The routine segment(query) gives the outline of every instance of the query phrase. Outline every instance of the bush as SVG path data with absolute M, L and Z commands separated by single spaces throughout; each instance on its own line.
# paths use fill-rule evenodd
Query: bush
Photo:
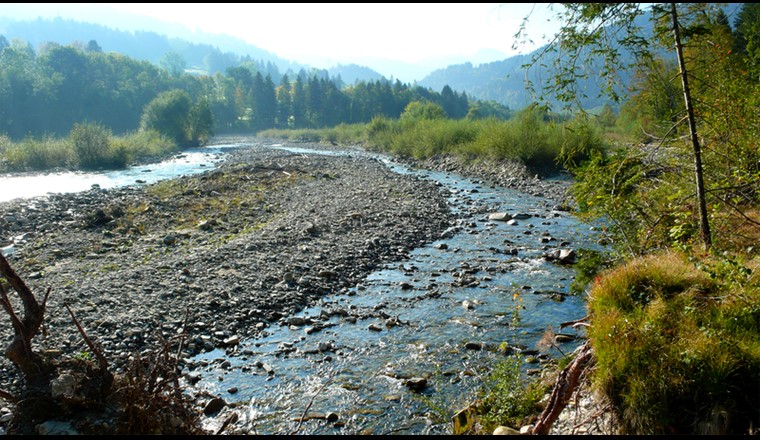
M 126 166 L 126 157 L 124 153 L 121 149 L 112 150 L 111 145 L 112 132 L 102 125 L 91 123 L 85 123 L 81 124 L 75 124 L 69 134 L 69 140 L 78 159 L 79 165 L 83 169 L 114 168 L 120 168 Z
M 500 425 L 515 427 L 520 427 L 526 417 L 533 415 L 537 412 L 539 401 L 547 391 L 548 387 L 539 381 L 529 382 L 521 372 L 522 358 L 518 356 L 510 356 L 496 366 L 486 379 L 484 386 L 485 391 L 479 406 L 480 422 L 485 430 L 490 432 Z
M 142 130 L 154 130 L 170 138 L 180 145 L 186 144 L 190 139 L 189 133 L 190 125 L 189 119 L 192 106 L 192 101 L 188 93 L 179 89 L 175 89 L 160 94 L 147 105 L 143 113 L 140 126 Z
M 693 266 L 680 254 L 667 253 L 636 259 L 605 274 L 590 292 L 589 308 L 592 325 L 588 334 L 598 362 L 592 383 L 612 401 L 619 416 L 624 434 L 741 434 L 750 432 L 758 418 L 757 398 L 760 385 L 760 286 L 745 274 L 731 279 L 713 272 L 713 276 Z
M 9 169 L 16 171 L 26 171 L 28 170 L 39 171 L 62 167 L 70 167 L 75 161 L 75 155 L 69 142 L 65 140 L 52 138 L 48 136 L 39 139 L 28 137 L 15 144 L 8 146 L 5 155 L 5 160 Z
M 115 139 L 114 144 L 126 150 L 130 161 L 137 159 L 146 159 L 162 157 L 177 151 L 179 146 L 170 138 L 154 130 L 147 130 L 130 133 Z

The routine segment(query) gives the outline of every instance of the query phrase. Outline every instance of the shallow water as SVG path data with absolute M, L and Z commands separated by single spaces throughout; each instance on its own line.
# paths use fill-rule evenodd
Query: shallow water
M 242 146 L 237 144 L 229 144 L 189 149 L 165 161 L 154 164 L 128 167 L 128 169 L 97 172 L 72 171 L 43 173 L 0 175 L 0 202 L 21 198 L 28 198 L 46 195 L 52 193 L 68 193 L 85 191 L 96 185 L 102 188 L 111 188 L 152 183 L 162 180 L 200 173 L 209 170 L 222 161 L 225 153 Z
M 263 338 L 241 342 L 234 357 L 218 349 L 198 356 L 202 378 L 197 386 L 242 407 L 243 424 L 258 434 L 285 434 L 295 432 L 311 434 L 449 434 L 451 412 L 472 402 L 487 373 L 505 356 L 499 349 L 507 346 L 533 350 L 548 327 L 559 333 L 558 324 L 585 316 L 584 298 L 567 294 L 576 270 L 544 260 L 545 251 L 560 248 L 597 248 L 598 233 L 567 213 L 552 211 L 549 201 L 508 189 L 496 188 L 453 174 L 413 170 L 383 159 L 392 170 L 434 180 L 449 192 L 450 208 L 464 219 L 443 239 L 409 253 L 411 258 L 391 264 L 371 274 L 363 284 L 344 293 L 329 296 L 299 314 L 307 324 L 271 325 Z M 0 201 L 44 195 L 48 193 L 84 191 L 96 184 L 103 188 L 142 184 L 210 170 L 224 160 L 224 153 L 244 146 L 237 143 L 187 151 L 165 162 L 105 173 L 56 173 L 20 176 L 0 176 Z M 529 217 L 510 224 L 486 219 L 491 212 L 524 213 Z M 267 147 L 299 154 L 312 154 L 316 151 L 274 144 Z M 425 377 L 427 385 L 415 391 L 406 386 L 408 378 Z M 324 151 L 319 154 L 367 154 L 359 152 Z M 572 342 L 559 347 L 569 353 L 577 344 Z M 561 353 L 552 347 L 546 354 L 556 356 Z M 309 420 L 297 422 L 308 410 Z M 538 367 L 526 362 L 524 370 Z M 333 412 L 337 419 L 325 417 Z
M 549 327 L 558 332 L 558 324 L 585 316 L 584 298 L 568 295 L 575 269 L 546 261 L 542 256 L 550 248 L 596 248 L 597 232 L 566 213 L 553 211 L 548 201 L 511 190 L 487 187 L 474 181 L 447 173 L 415 171 L 387 162 L 396 172 L 415 173 L 441 183 L 450 193 L 451 208 L 463 214 L 476 211 L 449 237 L 413 251 L 410 258 L 390 265 L 371 274 L 362 285 L 345 293 L 323 298 L 320 303 L 299 313 L 306 323 L 272 325 L 264 338 L 242 342 L 237 349 L 240 355 L 228 357 L 221 349 L 198 355 L 195 360 L 204 364 L 200 387 L 230 403 L 243 405 L 244 423 L 258 434 L 285 434 L 295 432 L 314 434 L 449 434 L 451 410 L 470 404 L 489 369 L 506 356 L 497 347 L 511 346 L 532 350 Z M 489 212 L 525 213 L 531 216 L 512 225 L 487 220 Z M 408 378 L 425 377 L 428 385 L 419 390 L 409 389 Z M 559 347 L 567 353 L 578 343 L 569 343 Z M 306 422 L 296 421 L 308 411 L 310 415 Z M 334 412 L 337 422 L 324 416 Z M 546 354 L 559 355 L 554 348 Z M 525 370 L 537 366 L 525 363 Z

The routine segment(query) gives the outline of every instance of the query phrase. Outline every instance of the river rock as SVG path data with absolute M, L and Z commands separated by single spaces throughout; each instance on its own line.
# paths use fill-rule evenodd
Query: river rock
M 521 432 L 513 428 L 512 428 L 505 426 L 499 426 L 493 430 L 493 435 L 521 435 Z
M 216 397 L 209 400 L 203 409 L 203 413 L 208 416 L 212 415 L 219 412 L 223 408 L 228 405 L 223 398 Z
M 506 222 L 512 219 L 513 218 L 510 214 L 503 212 L 499 212 L 501 213 L 493 213 L 488 216 L 488 220 L 495 221 L 501 221 Z
M 427 379 L 420 377 L 414 377 L 405 381 L 405 385 L 411 390 L 417 392 L 423 391 L 428 385 Z

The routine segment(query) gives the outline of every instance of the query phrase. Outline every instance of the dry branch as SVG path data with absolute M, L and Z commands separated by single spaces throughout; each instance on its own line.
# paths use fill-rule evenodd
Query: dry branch
M 576 356 L 570 364 L 560 372 L 550 397 L 549 403 L 540 416 L 531 433 L 538 435 L 547 435 L 553 424 L 567 404 L 580 381 L 580 376 L 590 364 L 593 358 L 593 350 L 588 342 L 578 349 Z

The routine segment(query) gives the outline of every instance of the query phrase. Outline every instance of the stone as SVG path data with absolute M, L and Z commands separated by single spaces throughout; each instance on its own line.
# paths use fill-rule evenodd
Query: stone
M 81 435 L 70 423 L 50 420 L 40 424 L 36 426 L 36 430 L 38 435 Z
M 77 380 L 72 374 L 64 373 L 51 381 L 51 391 L 52 397 L 57 398 L 61 397 L 70 398 L 74 397 L 77 385 Z
M 503 212 L 499 212 L 501 213 L 493 213 L 488 216 L 488 220 L 493 221 L 502 221 L 506 222 L 512 219 L 513 218 L 510 214 Z
M 222 410 L 227 405 L 223 398 L 218 397 L 214 397 L 204 406 L 203 413 L 208 416 L 215 414 Z
M 499 426 L 493 430 L 493 435 L 521 435 L 520 431 L 516 430 L 516 429 L 505 426 Z
M 406 380 L 405 385 L 411 390 L 417 392 L 424 390 L 427 386 L 427 379 L 420 377 L 414 377 Z

